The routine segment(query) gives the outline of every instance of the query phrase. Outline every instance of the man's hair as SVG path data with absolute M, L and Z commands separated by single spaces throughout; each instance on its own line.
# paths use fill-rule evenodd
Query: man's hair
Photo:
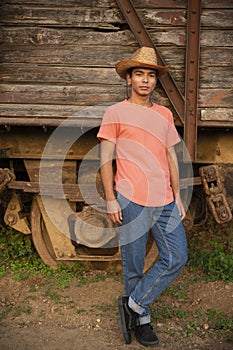
M 142 68 L 143 69 L 149 69 L 151 68 L 141 67 L 132 67 L 128 69 L 127 74 L 129 74 L 129 75 L 131 79 L 132 75 L 133 70 Z M 155 72 L 157 77 L 159 76 L 159 71 L 156 69 L 150 69 L 153 70 Z

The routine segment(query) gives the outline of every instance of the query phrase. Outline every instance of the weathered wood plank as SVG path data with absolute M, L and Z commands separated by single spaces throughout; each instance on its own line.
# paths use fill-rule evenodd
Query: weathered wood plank
M 228 108 L 232 108 L 233 94 L 233 89 L 226 89 L 220 88 L 218 89 L 200 89 L 199 92 L 199 99 L 198 104 L 200 108 L 206 107 L 210 108 L 217 107 L 221 106 L 221 108 L 225 107 Z
M 78 6 L 97 7 L 116 7 L 116 2 L 113 0 L 68 0 L 64 1 L 60 0 L 46 0 L 46 6 L 53 7 L 57 7 L 61 8 L 70 6 L 75 7 L 73 6 L 80 7 Z M 41 0 L 1 0 L 1 1 L 5 6 L 6 4 L 13 5 L 36 6 L 40 7 L 45 5 L 45 1 Z
M 201 109 L 201 120 L 204 121 L 228 121 L 233 122 L 233 109 L 227 108 L 217 108 L 215 109 L 211 108 Z
M 232 29 L 233 23 L 233 10 L 231 9 L 222 9 L 222 8 L 218 10 L 208 10 L 206 9 L 202 11 L 201 20 L 201 26 L 205 27 L 218 28 L 224 28 L 231 27 Z
M 221 87 L 228 88 L 232 88 L 233 84 L 233 67 L 231 67 L 226 70 L 226 68 L 224 67 L 205 67 L 205 69 L 201 69 L 200 72 L 200 87 L 203 88 L 210 88 L 208 89 Z
M 17 25 L 32 24 L 52 26 L 64 26 L 109 28 L 110 29 L 115 30 L 119 29 L 119 25 L 125 23 L 125 21 L 119 9 L 109 7 L 105 8 L 101 7 L 64 7 L 61 9 L 47 6 L 39 7 L 29 5 L 25 6 L 11 5 L 5 4 L 1 9 L 1 22 L 6 24 L 9 23 L 11 24 L 16 23 Z M 173 26 L 186 26 L 186 9 L 164 9 L 144 8 L 142 9 L 138 8 L 138 14 L 142 21 L 144 23 L 148 26 L 170 25 Z M 220 9 L 216 10 L 211 9 L 203 9 L 201 17 L 201 22 L 202 26 L 206 26 L 214 28 L 219 27 L 221 28 L 232 27 L 233 10 L 229 8 L 224 10 Z
M 132 47 L 138 45 L 131 31 L 127 30 L 122 30 L 115 32 L 98 32 L 89 29 L 71 28 L 70 29 L 34 27 L 17 27 L 13 26 L 0 28 L 0 41 L 2 44 L 2 48 L 3 52 L 7 48 L 22 50 L 21 45 L 27 45 L 32 49 L 40 48 L 46 45 L 63 48 L 68 45 L 73 51 L 72 46 L 82 46 L 87 47 L 90 52 L 90 48 L 87 46 L 95 44 L 97 50 L 99 50 L 99 46 L 112 46 L 112 50 L 115 44 L 120 47 L 114 50 L 120 53 L 123 48 L 129 54 L 136 48 Z M 177 29 L 173 28 L 160 27 L 155 29 L 147 28 L 153 40 L 158 46 L 167 45 L 181 47 L 185 47 L 186 41 L 186 28 L 181 28 Z M 233 34 L 232 30 L 226 30 L 222 29 L 216 30 L 203 29 L 201 33 L 201 47 L 219 47 L 233 47 Z M 18 48 L 14 48 L 15 44 Z
M 29 81 L 33 82 L 36 78 L 39 83 L 45 82 L 49 76 L 49 83 L 62 83 L 62 85 L 74 85 L 95 84 L 106 86 L 113 85 L 124 85 L 124 81 L 120 78 L 117 75 L 114 68 L 96 68 L 88 67 L 84 68 L 76 67 L 45 67 L 41 67 L 37 71 L 33 72 L 33 66 L 31 66 L 27 73 L 25 66 L 22 71 L 25 81 Z M 200 74 L 200 87 L 203 88 L 231 88 L 233 84 L 233 76 L 232 72 L 233 68 L 229 68 L 216 66 L 214 67 L 201 67 Z M 184 80 L 184 67 L 175 67 L 171 70 L 176 81 L 182 85 Z M 13 71 L 8 73 L 10 75 L 7 77 L 7 72 L 2 71 L 1 76 L 7 79 L 13 79 Z
M 23 6 L 15 5 L 7 5 L 1 6 L 0 19 L 1 23 L 10 24 L 14 23 L 18 25 L 26 24 L 30 24 L 54 26 L 63 26 L 86 27 L 101 27 L 114 29 L 114 24 L 118 24 L 123 23 L 123 18 L 119 10 L 115 8 L 89 7 L 85 8 L 85 4 L 81 7 L 47 7 L 46 5 L 37 7 L 38 6 L 22 5 Z
M 99 86 L 101 85 L 81 85 L 73 86 L 46 85 L 40 84 L 41 85 L 5 84 L 0 84 L 0 102 L 7 103 L 18 103 L 31 104 L 35 103 L 46 104 L 55 104 L 62 105 L 66 104 L 79 105 L 94 105 L 106 103 L 113 103 L 117 100 L 120 100 L 125 93 L 125 88 L 123 85 L 118 87 L 111 85 Z
M 27 124 L 26 119 L 30 120 L 36 123 L 40 119 L 49 121 L 58 120 L 62 121 L 70 117 L 75 122 L 80 119 L 80 121 L 91 119 L 92 120 L 96 119 L 97 121 L 101 119 L 106 108 L 107 107 L 103 105 L 93 106 L 85 106 L 55 105 L 28 104 L 27 104 L 0 104 L 0 123 L 2 124 L 8 120 L 21 119 L 23 124 Z
M 119 25 L 125 23 L 123 16 L 118 8 L 84 7 L 73 7 L 67 8 L 63 7 L 62 11 L 58 8 L 47 7 L 45 4 L 43 7 L 28 6 L 8 5 L 7 4 L 1 7 L 1 22 L 6 24 L 10 23 L 11 24 L 17 23 L 17 25 L 34 24 L 52 26 L 59 26 L 92 27 L 106 28 L 118 30 L 119 29 Z M 186 11 L 183 9 L 160 10 L 154 9 L 138 9 L 138 14 L 142 21 L 148 24 L 159 25 L 168 25 L 179 26 L 187 24 L 185 19 Z
M 95 58 L 93 58 L 93 52 L 91 48 L 82 46 L 78 48 L 76 47 L 52 48 L 51 47 L 45 47 L 36 49 L 27 47 L 27 50 L 22 48 L 20 51 L 16 47 L 16 51 L 12 50 L 11 51 L 5 50 L 0 55 L 2 62 L 8 62 L 2 64 L 2 69 L 0 66 L 0 71 L 5 74 L 2 76 L 6 76 L 9 74 L 16 74 L 15 80 L 24 67 L 27 71 L 28 66 L 28 73 L 36 74 L 42 70 L 48 70 L 47 66 L 57 66 L 56 74 L 59 74 L 59 66 L 66 67 L 72 66 L 81 67 L 114 67 L 116 62 L 121 59 L 129 58 L 131 54 L 137 48 L 119 47 L 95 47 Z M 175 66 L 184 65 L 185 54 L 184 49 L 180 49 L 175 47 L 167 48 L 169 47 L 160 47 L 160 51 L 166 58 L 167 65 Z M 30 73 L 30 69 L 33 64 L 33 71 Z
M 25 83 L 45 83 L 52 84 L 56 83 L 64 85 L 68 85 L 69 84 L 74 85 L 76 84 L 81 86 L 83 84 L 100 84 L 109 86 L 113 84 L 123 85 L 124 83 L 122 79 L 117 76 L 115 69 L 111 68 L 100 69 L 87 67 L 87 68 L 62 67 L 52 66 L 46 66 L 26 65 L 6 64 L 8 65 L 3 64 L 1 68 L 2 68 L 0 74 L 1 81 L 16 83 L 16 82 Z
M 232 30 L 225 29 L 223 30 L 220 29 L 216 30 L 212 30 L 204 29 L 202 28 L 201 36 L 200 41 L 202 47 L 233 47 L 233 34 Z
M 41 83 L 45 82 L 62 83 L 63 85 L 68 84 L 73 84 L 71 85 L 80 84 L 100 84 L 104 85 L 115 84 L 123 84 L 124 82 L 116 73 L 114 68 L 96 68 L 88 67 L 84 68 L 76 67 L 63 67 L 55 66 L 45 67 L 41 66 L 37 68 L 37 65 L 21 65 L 22 69 L 20 73 L 20 68 L 18 68 L 16 75 L 18 74 L 19 79 L 23 79 L 25 83 L 26 82 L 36 81 Z M 12 82 L 17 79 L 12 74 L 13 70 L 8 71 L 4 70 L 4 65 L 2 65 L 1 76 L 2 80 L 8 75 Z M 12 68 L 14 66 L 12 63 Z
M 26 46 L 14 46 L 10 51 L 9 46 L 3 46 L 0 55 L 0 61 L 15 64 L 18 69 L 22 68 L 16 64 L 38 64 L 37 69 L 35 65 L 33 69 L 40 70 L 40 64 L 47 65 L 68 66 L 91 67 L 113 67 L 118 60 L 129 58 L 133 51 L 135 51 L 136 47 L 97 46 L 94 50 L 95 54 L 93 58 L 93 49 L 88 46 L 51 46 L 47 45 L 36 47 L 28 45 Z M 215 66 L 232 67 L 232 59 L 233 47 L 221 48 L 201 48 L 201 55 L 200 60 L 201 66 Z M 160 46 L 159 50 L 165 59 L 166 63 L 171 66 L 175 66 L 184 65 L 185 59 L 185 54 L 184 49 L 173 46 Z
M 228 0 L 202 0 L 201 4 L 202 6 L 202 8 L 210 8 L 214 9 L 218 8 L 223 9 L 233 8 L 233 2 Z
M 50 125 L 54 126 L 59 125 L 62 121 L 67 121 L 66 125 L 81 126 L 98 126 L 102 119 L 106 106 L 97 106 L 95 111 L 93 106 L 83 109 L 83 107 L 78 106 L 74 106 L 28 105 L 14 105 L 10 104 L 8 105 L 0 105 L 0 125 L 26 125 Z M 231 126 L 233 121 L 233 109 L 229 108 L 204 108 L 200 110 L 200 125 L 205 126 L 205 121 L 207 126 L 211 124 L 213 127 L 215 122 L 222 122 L 221 126 Z
M 11 45 L 18 45 L 30 44 L 31 46 L 56 45 L 64 46 L 69 45 L 108 45 L 112 46 L 117 45 L 130 46 L 137 43 L 134 36 L 130 30 L 122 30 L 117 32 L 113 31 L 108 32 L 106 31 L 99 31 L 83 28 L 46 28 L 37 26 L 33 27 L 19 27 L 15 26 L 9 27 L 5 26 L 5 27 L 0 28 L 0 40 L 2 44 Z
M 214 47 L 210 48 L 206 47 L 202 47 L 201 50 L 200 60 L 200 64 L 202 67 L 207 66 L 217 66 L 226 67 L 226 73 L 228 70 L 227 71 L 228 67 L 232 67 L 233 47 L 225 47 L 227 48 L 221 47 Z
M 52 6 L 56 7 L 58 6 L 62 8 L 64 6 L 83 6 L 84 3 L 88 7 L 116 7 L 116 1 L 112 0 L 84 0 L 70 0 L 66 0 L 64 5 L 64 0 L 46 0 L 46 6 Z M 134 7 L 149 8 L 153 7 L 158 8 L 186 8 L 187 4 L 187 0 L 163 0 L 161 3 L 161 0 L 133 0 Z M 233 2 L 228 0 L 202 0 L 202 8 L 214 8 L 212 9 L 221 8 L 227 9 L 228 8 L 233 8 Z M 16 4 L 23 5 L 28 4 L 36 6 L 44 6 L 45 3 L 44 0 L 1 0 L 5 4 Z
M 122 84 L 121 86 L 111 85 L 102 86 L 100 85 L 86 85 L 68 86 L 46 85 L 27 85 L 19 84 L 21 85 L 13 84 L 0 84 L 0 102 L 5 103 L 43 104 L 58 105 L 71 105 L 88 106 L 92 105 L 94 106 L 104 104 L 112 104 L 125 98 L 126 96 L 125 86 Z M 165 94 L 159 88 L 154 92 L 153 97 L 157 102 L 157 103 L 168 104 Z
M 46 0 L 46 5 L 49 6 L 59 7 L 68 6 L 76 6 L 99 7 L 117 7 L 116 1 L 112 0 L 66 0 L 65 3 L 61 0 Z M 133 0 L 134 6 L 144 8 L 150 7 L 149 8 L 155 7 L 158 8 L 186 8 L 186 0 L 163 0 L 162 4 L 160 0 L 153 0 L 153 2 L 150 0 Z M 42 0 L 1 0 L 6 4 L 15 4 L 40 6 L 44 6 L 45 2 Z M 220 1 L 215 0 L 216 3 Z
M 111 66 L 113 67 L 118 60 L 128 57 L 138 48 L 133 47 L 128 49 L 121 47 L 117 48 L 113 46 L 112 47 L 104 46 L 97 47 L 93 46 L 79 46 L 75 45 L 69 46 L 49 45 L 45 45 L 37 47 L 30 45 L 11 47 L 4 45 L 1 50 L 0 57 L 1 62 L 16 63 L 49 64 L 67 66 L 71 66 L 98 67 Z
M 12 27 L 6 27 L 0 28 L 0 39 L 2 44 L 11 45 L 20 45 L 29 44 L 36 47 L 46 45 L 61 45 L 59 46 L 70 45 L 107 45 L 112 46 L 116 45 L 123 46 L 127 45 L 130 51 L 131 45 L 136 44 L 134 36 L 130 30 L 121 30 L 116 32 L 96 31 L 90 29 L 70 28 L 59 28 L 29 27 L 18 27 L 14 26 Z M 161 28 L 161 27 L 154 30 L 150 30 L 150 33 L 157 44 L 171 44 L 181 46 L 185 46 L 185 28 L 176 29 L 172 28 Z
M 18 103 L 22 102 L 25 104 L 30 104 L 34 103 L 60 105 L 74 105 L 85 106 L 114 103 L 126 97 L 124 86 L 108 85 L 110 86 L 90 85 L 65 86 L 49 85 L 32 85 L 0 84 L 0 102 L 5 103 Z M 217 88 L 219 89 L 200 89 L 199 94 L 199 99 L 198 103 L 199 107 L 207 107 L 211 108 L 220 106 L 230 108 L 232 107 L 233 95 L 233 89 Z M 161 90 L 154 92 L 154 100 L 158 103 L 165 103 L 165 97 Z

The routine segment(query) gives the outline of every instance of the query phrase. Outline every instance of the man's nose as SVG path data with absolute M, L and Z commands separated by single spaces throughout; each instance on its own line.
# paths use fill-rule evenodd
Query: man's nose
M 148 82 L 148 78 L 146 74 L 143 78 L 144 83 L 145 82 Z

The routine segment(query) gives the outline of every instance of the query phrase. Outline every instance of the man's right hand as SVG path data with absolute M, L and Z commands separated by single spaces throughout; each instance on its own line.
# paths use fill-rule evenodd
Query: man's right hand
M 122 213 L 121 208 L 117 200 L 116 199 L 112 201 L 107 201 L 107 209 L 108 215 L 113 222 L 120 225 L 122 224 Z

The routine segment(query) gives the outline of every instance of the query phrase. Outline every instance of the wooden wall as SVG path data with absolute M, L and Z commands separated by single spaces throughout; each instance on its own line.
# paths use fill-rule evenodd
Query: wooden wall
M 22 122 L 34 124 L 41 120 L 42 124 L 56 123 L 69 116 L 78 115 L 80 110 L 90 106 L 101 106 L 119 101 L 125 98 L 125 90 L 124 81 L 117 76 L 114 69 L 114 63 L 123 58 L 128 58 L 138 45 L 115 2 L 110 0 L 0 0 L 0 39 L 1 43 L 0 56 L 0 124 Z M 233 1 L 202 0 L 201 55 L 199 105 L 200 118 L 204 121 L 220 120 L 224 127 L 226 121 L 233 123 L 233 85 L 232 68 L 233 46 Z M 168 64 L 172 66 L 172 73 L 182 92 L 184 92 L 184 76 L 186 29 L 186 13 L 187 1 L 183 0 L 133 0 L 139 15 Z M 155 94 L 155 98 L 159 103 L 170 104 L 164 92 L 160 89 Z M 97 109 L 95 117 L 101 117 L 102 109 Z

